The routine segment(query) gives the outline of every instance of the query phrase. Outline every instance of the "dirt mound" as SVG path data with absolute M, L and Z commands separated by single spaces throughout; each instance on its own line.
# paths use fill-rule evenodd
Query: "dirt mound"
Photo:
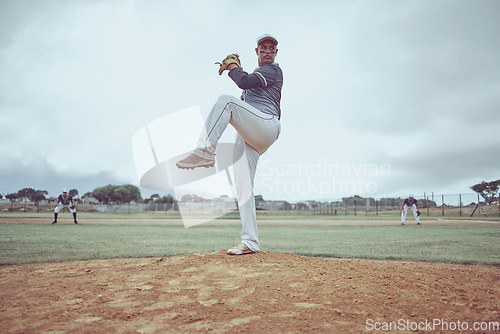
M 5 266 L 0 268 L 0 327 L 3 333 L 32 332 L 156 333 L 201 332 L 357 332 L 381 329 L 390 322 L 399 324 L 398 332 L 404 332 L 437 318 L 452 324 L 458 321 L 472 327 L 475 322 L 498 321 L 500 289 L 500 269 L 493 267 L 445 264 L 362 260 L 356 259 L 325 259 L 266 252 L 242 256 L 228 256 L 222 250 L 209 253 L 185 255 L 165 258 L 126 259 Z M 432 329 L 446 332 L 440 327 Z

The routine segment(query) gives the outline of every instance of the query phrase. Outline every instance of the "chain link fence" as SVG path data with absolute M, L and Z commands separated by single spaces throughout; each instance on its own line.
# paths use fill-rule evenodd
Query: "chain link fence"
M 334 216 L 361 215 L 383 215 L 399 213 L 405 198 L 382 198 L 378 199 L 372 198 L 351 197 L 339 200 L 317 201 L 305 201 L 293 203 L 285 201 L 270 201 L 256 200 L 256 207 L 259 212 L 274 212 L 293 215 L 330 215 Z M 422 216 L 445 216 L 466 217 L 477 216 L 500 217 L 500 205 L 498 200 L 489 205 L 477 194 L 449 194 L 443 195 L 425 194 L 421 196 L 414 196 L 418 201 L 419 209 Z M 130 214 L 143 212 L 153 214 L 170 213 L 179 214 L 179 207 L 177 203 L 151 203 L 110 204 L 88 203 L 80 203 L 76 205 L 79 212 L 102 213 L 126 213 Z M 7 201 L 0 201 L 0 208 L 2 212 L 48 212 L 53 211 L 55 203 L 31 203 L 27 201 L 11 203 Z M 222 205 L 221 210 L 227 210 L 227 205 L 237 206 L 233 200 L 222 202 L 218 200 L 213 201 L 207 200 L 202 202 L 182 203 L 186 206 L 197 212 L 203 213 L 205 209 L 213 211 L 215 206 Z

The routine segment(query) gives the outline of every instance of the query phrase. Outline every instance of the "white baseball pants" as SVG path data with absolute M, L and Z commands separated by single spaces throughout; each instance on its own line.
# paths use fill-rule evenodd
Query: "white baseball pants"
M 235 145 L 243 147 L 243 156 L 233 165 L 234 172 L 235 186 L 242 226 L 241 238 L 243 243 L 254 251 L 259 251 L 258 231 L 257 227 L 255 203 L 253 189 L 256 170 L 259 157 L 277 140 L 281 127 L 277 116 L 263 113 L 242 100 L 232 96 L 223 95 L 218 98 L 206 121 L 205 126 L 198 140 L 198 148 L 214 153 L 217 143 L 228 124 L 232 125 L 238 133 Z
M 406 219 L 408 209 L 411 209 L 417 223 L 419 223 L 419 217 L 417 214 L 417 208 L 415 204 L 409 207 L 409 206 L 405 204 L 403 208 L 403 210 L 401 214 L 402 216 L 401 223 L 402 221 L 403 225 Z
M 59 205 L 55 207 L 54 212 L 55 213 L 59 213 L 62 209 L 66 207 L 67 208 L 68 208 L 71 213 L 76 213 L 76 209 L 72 209 L 71 206 L 73 205 L 69 204 L 67 205 L 59 204 Z

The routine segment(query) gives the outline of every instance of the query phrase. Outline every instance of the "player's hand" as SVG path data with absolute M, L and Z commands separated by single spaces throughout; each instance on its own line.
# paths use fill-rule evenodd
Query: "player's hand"
M 221 75 L 225 70 L 229 70 L 229 66 L 232 64 L 236 65 L 241 71 L 242 69 L 238 54 L 230 54 L 221 62 L 217 62 L 214 64 L 219 64 L 220 66 L 219 71 L 219 75 Z

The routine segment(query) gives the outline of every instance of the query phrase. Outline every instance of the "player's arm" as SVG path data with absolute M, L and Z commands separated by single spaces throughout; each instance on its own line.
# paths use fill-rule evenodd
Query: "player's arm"
M 262 82 L 258 75 L 254 73 L 249 74 L 241 70 L 234 64 L 229 65 L 232 67 L 228 74 L 232 80 L 236 83 L 239 88 L 244 89 L 248 89 L 252 88 L 263 87 Z

